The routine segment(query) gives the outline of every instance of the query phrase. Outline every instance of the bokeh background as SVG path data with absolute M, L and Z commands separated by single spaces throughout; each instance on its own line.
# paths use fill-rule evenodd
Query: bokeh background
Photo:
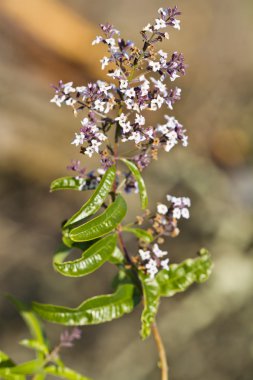
M 200 247 L 205 246 L 212 252 L 215 263 L 214 274 L 206 285 L 192 287 L 187 293 L 162 302 L 158 319 L 167 350 L 172 380 L 253 380 L 253 291 L 252 178 L 253 64 L 253 0 L 176 0 L 182 12 L 182 32 L 172 31 L 167 51 L 183 51 L 189 64 L 188 75 L 177 82 L 183 90 L 183 98 L 175 107 L 174 114 L 188 129 L 190 144 L 187 150 L 179 146 L 169 154 L 161 154 L 158 162 L 154 162 L 145 175 L 153 208 L 167 193 L 190 196 L 192 200 L 191 219 L 181 224 L 181 233 L 178 238 L 168 242 L 171 261 L 176 262 L 194 255 Z M 52 254 L 58 243 L 60 222 L 79 208 L 89 194 L 54 193 L 49 195 L 48 187 L 51 180 L 67 174 L 66 167 L 72 159 L 79 159 L 78 151 L 70 143 L 80 124 L 68 109 L 60 109 L 48 103 L 53 93 L 49 85 L 61 79 L 81 84 L 103 77 L 99 62 L 104 53 L 102 47 L 91 47 L 91 41 L 99 32 L 96 24 L 107 21 L 113 23 L 125 37 L 141 42 L 138 30 L 156 17 L 157 8 L 175 3 L 161 0 L 92 0 L 0 0 L 0 163 L 1 173 L 0 205 L 1 261 L 0 284 L 0 347 L 18 361 L 29 359 L 31 354 L 18 346 L 17 341 L 28 335 L 25 326 L 14 309 L 4 298 L 4 293 L 9 292 L 24 300 L 37 300 L 76 307 L 86 297 L 110 291 L 114 271 L 108 264 L 90 277 L 78 279 L 64 278 L 53 271 L 51 263 Z M 142 343 L 138 337 L 140 308 L 132 314 L 109 324 L 83 328 L 83 338 L 74 348 L 64 353 L 65 362 L 83 373 L 98 380 L 152 380 L 159 379 L 155 346 L 152 338 Z M 46 329 L 53 342 L 57 343 L 62 328 L 46 324 Z M 138 200 L 132 196 L 129 217 L 133 216 L 138 206 Z M 96 162 L 86 160 L 83 164 L 92 170 Z M 159 114 L 153 122 L 162 121 Z

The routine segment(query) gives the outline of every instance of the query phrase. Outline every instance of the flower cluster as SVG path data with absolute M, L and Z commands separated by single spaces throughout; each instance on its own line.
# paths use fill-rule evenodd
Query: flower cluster
M 151 218 L 153 231 L 160 236 L 164 235 L 167 236 L 174 237 L 178 236 L 180 231 L 178 227 L 178 221 L 181 217 L 188 219 L 190 216 L 188 208 L 192 205 L 188 197 L 178 197 L 167 195 L 167 199 L 170 203 L 169 207 L 165 204 L 159 203 L 157 206 L 157 211 L 154 217 Z
M 185 67 L 183 55 L 175 51 L 170 55 L 161 49 L 156 49 L 155 44 L 169 37 L 165 29 L 171 27 L 180 30 L 180 22 L 176 17 L 181 14 L 176 7 L 173 8 L 160 8 L 158 12 L 159 16 L 153 24 L 148 24 L 141 32 L 144 44 L 140 50 L 133 42 L 120 37 L 120 32 L 109 24 L 100 24 L 102 35 L 97 36 L 91 44 L 95 45 L 101 43 L 107 46 L 108 54 L 101 59 L 102 70 L 108 68 L 107 75 L 113 83 L 99 80 L 85 85 L 75 87 L 72 82 L 64 83 L 61 80 L 55 88 L 55 95 L 51 101 L 60 107 L 64 104 L 71 107 L 76 115 L 81 112 L 85 112 L 85 116 L 81 120 L 81 128 L 71 143 L 79 148 L 81 152 L 91 158 L 96 152 L 100 155 L 102 167 L 106 168 L 115 162 L 114 158 L 118 154 L 108 140 L 108 132 L 114 130 L 116 142 L 132 142 L 141 152 L 137 154 L 139 166 L 143 169 L 152 159 L 157 157 L 158 148 L 163 147 L 167 152 L 180 141 L 183 146 L 187 146 L 187 136 L 181 124 L 171 116 L 166 116 L 167 121 L 165 125 L 152 126 L 147 123 L 147 111 L 158 111 L 162 106 L 172 111 L 174 103 L 181 99 L 181 91 L 179 87 L 170 88 L 164 79 L 168 77 L 172 83 L 180 76 L 185 74 Z M 103 154 L 106 149 L 107 155 Z
M 146 272 L 149 276 L 152 280 L 153 279 L 160 269 L 169 269 L 168 265 L 169 261 L 169 258 L 164 258 L 165 255 L 166 257 L 168 253 L 167 251 L 163 251 L 159 248 L 158 244 L 155 244 L 151 246 L 149 250 L 147 249 L 139 249 L 139 254 L 141 258 L 142 263 Z

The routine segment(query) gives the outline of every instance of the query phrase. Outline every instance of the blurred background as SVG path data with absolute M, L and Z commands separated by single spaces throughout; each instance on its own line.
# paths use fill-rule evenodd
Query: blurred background
M 194 286 L 187 293 L 162 301 L 158 321 L 166 345 L 172 380 L 253 380 L 253 246 L 252 221 L 253 191 L 252 160 L 253 80 L 253 43 L 252 34 L 253 0 L 236 1 L 232 0 L 177 0 L 176 4 L 182 11 L 182 32 L 170 31 L 171 38 L 164 50 L 184 52 L 189 67 L 187 76 L 177 81 L 177 85 L 183 89 L 182 101 L 176 104 L 174 114 L 187 128 L 190 140 L 189 148 L 176 147 L 170 154 L 160 154 L 159 162 L 154 162 L 144 174 L 148 186 L 151 204 L 164 200 L 165 194 L 183 195 L 192 197 L 191 220 L 181 223 L 181 233 L 177 239 L 169 240 L 167 245 L 172 263 L 195 255 L 200 247 L 205 246 L 211 251 L 215 262 L 215 271 L 209 282 L 201 286 Z M 0 348 L 18 361 L 30 359 L 30 353 L 18 346 L 17 341 L 28 335 L 21 318 L 3 296 L 7 292 L 27 301 L 35 300 L 74 307 L 87 297 L 111 291 L 111 280 L 115 271 L 108 265 L 104 265 L 98 272 L 86 278 L 74 279 L 65 278 L 54 272 L 52 266 L 52 254 L 59 241 L 59 226 L 61 221 L 77 210 L 89 195 L 68 192 L 48 194 L 49 184 L 53 179 L 67 174 L 66 167 L 72 159 L 79 159 L 78 149 L 70 145 L 75 131 L 79 131 L 79 122 L 68 109 L 59 109 L 48 102 L 54 94 L 49 84 L 74 80 L 76 86 L 105 76 L 100 70 L 99 60 L 104 54 L 103 47 L 91 47 L 91 42 L 99 32 L 97 24 L 108 21 L 121 30 L 123 36 L 141 43 L 139 30 L 155 18 L 158 7 L 173 6 L 175 2 L 156 0 L 103 0 L 0 0 L 0 163 L 1 173 L 0 203 L 1 261 L 0 284 Z M 130 372 L 133 380 L 156 380 L 161 376 L 157 367 L 157 355 L 152 337 L 143 343 L 138 336 L 140 311 L 138 307 L 133 314 L 101 326 L 83 328 L 83 338 L 74 348 L 64 353 L 66 364 L 97 380 L 128 380 Z M 62 327 L 45 324 L 51 341 L 57 343 Z M 139 199 L 131 196 L 130 218 L 135 215 Z M 96 161 L 82 159 L 82 163 L 90 169 L 95 167 Z M 153 122 L 162 122 L 162 115 L 157 115 Z

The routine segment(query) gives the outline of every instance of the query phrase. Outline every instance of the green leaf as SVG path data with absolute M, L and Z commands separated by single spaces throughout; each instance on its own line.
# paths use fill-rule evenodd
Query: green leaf
M 93 272 L 103 265 L 110 257 L 114 251 L 116 246 L 116 241 L 117 239 L 116 234 L 114 234 L 101 239 L 97 242 L 84 251 L 81 258 L 73 261 L 63 262 L 70 249 L 68 249 L 63 253 L 58 253 L 54 258 L 54 266 L 57 271 L 63 275 L 73 277 L 78 277 L 87 275 Z
M 48 347 L 44 344 L 35 340 L 25 339 L 24 339 L 20 341 L 19 344 L 27 348 L 33 349 L 37 351 L 41 352 L 45 355 L 47 355 L 49 352 Z
M 127 313 L 131 312 L 139 299 L 137 299 L 134 285 L 121 285 L 114 294 L 108 295 L 97 296 L 85 301 L 78 307 L 73 309 L 59 306 L 49 305 L 37 303 L 33 303 L 33 309 L 44 319 L 50 322 L 71 326 L 92 325 L 107 322 L 120 317 Z
M 15 366 L 10 369 L 10 372 L 13 374 L 27 375 L 31 375 L 41 370 L 44 364 L 44 360 L 42 359 L 35 359 Z
M 64 228 L 85 218 L 95 213 L 99 210 L 106 198 L 111 189 L 115 179 L 116 173 L 116 167 L 112 166 L 107 170 L 97 188 L 89 200 L 82 206 L 80 210 L 69 219 L 65 225 Z
M 152 235 L 145 230 L 144 230 L 140 228 L 134 228 L 124 227 L 121 229 L 125 232 L 128 232 L 134 234 L 137 238 L 142 240 L 147 243 L 151 243 L 153 240 L 154 239 Z
M 118 195 L 116 199 L 102 214 L 80 226 L 75 228 L 70 231 L 70 238 L 76 242 L 80 242 L 92 240 L 101 237 L 114 230 L 121 221 L 125 216 L 127 211 L 127 207 L 126 203 L 124 199 L 121 195 Z
M 26 376 L 21 375 L 11 374 L 11 367 L 12 369 L 15 365 L 15 364 L 10 358 L 8 355 L 1 351 L 0 352 L 0 378 L 6 380 L 26 380 L 25 377 Z
M 128 168 L 131 172 L 137 182 L 138 186 L 142 209 L 146 209 L 148 206 L 148 198 L 145 183 L 141 175 L 139 170 L 135 164 L 127 159 L 121 158 L 120 160 L 125 163 Z
M 29 307 L 11 295 L 7 295 L 8 299 L 15 305 L 30 331 L 31 335 L 35 341 L 36 340 L 39 344 L 46 346 L 48 349 L 48 344 L 43 328 L 41 324 L 35 315 Z M 41 352 L 37 352 L 37 355 L 38 359 L 42 359 L 44 356 Z
M 194 283 L 200 283 L 204 282 L 208 279 L 212 272 L 213 264 L 210 256 L 208 252 L 204 248 L 200 252 L 200 257 L 193 259 L 188 259 L 179 264 L 172 264 L 169 266 L 169 270 L 163 270 L 158 273 L 156 277 L 157 282 L 159 283 L 161 295 L 162 296 L 170 297 L 177 293 L 185 291 L 190 286 Z
M 53 365 L 46 367 L 44 370 L 47 374 L 61 378 L 72 380 L 92 380 L 89 378 L 85 377 L 71 369 L 67 367 L 61 366 L 54 366 Z
M 85 190 L 85 188 L 87 184 L 87 180 L 83 178 L 79 178 L 69 176 L 63 177 L 53 180 L 50 186 L 50 190 L 51 192 L 59 190 L 76 190 L 80 191 Z
M 109 262 L 116 265 L 122 264 L 124 261 L 124 256 L 119 248 L 116 246 L 114 250 L 109 259 Z
M 151 327 L 155 320 L 156 315 L 158 310 L 160 297 L 160 291 L 159 286 L 156 279 L 151 279 L 141 272 L 139 272 L 139 277 L 142 285 L 143 291 L 143 296 L 144 308 L 141 317 L 142 328 L 141 329 L 141 335 L 142 339 L 146 339 L 150 335 L 151 331 Z

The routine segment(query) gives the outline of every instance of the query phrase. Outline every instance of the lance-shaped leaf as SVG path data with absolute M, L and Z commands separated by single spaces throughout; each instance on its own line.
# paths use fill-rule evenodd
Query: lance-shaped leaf
M 141 175 L 139 170 L 135 164 L 127 159 L 121 158 L 121 161 L 125 163 L 128 168 L 131 172 L 137 182 L 138 186 L 142 209 L 146 209 L 148 206 L 148 198 L 145 183 Z
M 156 315 L 158 310 L 160 297 L 160 291 L 159 286 L 156 279 L 151 279 L 144 274 L 139 271 L 139 277 L 142 285 L 143 293 L 143 298 L 144 308 L 141 317 L 141 321 L 142 325 L 141 330 L 141 336 L 144 340 L 150 335 L 151 331 L 151 327 L 155 320 Z
M 64 307 L 44 304 L 37 303 L 33 303 L 33 309 L 44 319 L 50 322 L 71 326 L 92 325 L 107 322 L 120 317 L 127 313 L 130 313 L 139 300 L 136 296 L 135 287 L 130 284 L 120 286 L 115 293 L 108 295 L 97 296 L 85 301 L 78 307 L 73 309 Z
M 35 340 L 28 339 L 24 339 L 20 341 L 19 344 L 27 348 L 35 350 L 40 352 L 46 355 L 49 353 L 48 347 L 44 344 Z
M 53 180 L 50 186 L 50 190 L 51 192 L 59 190 L 76 190 L 80 191 L 85 190 L 85 187 L 87 187 L 87 180 L 83 178 L 72 177 L 70 176 L 65 176 L 67 177 L 63 177 Z
M 124 227 L 121 229 L 125 232 L 128 232 L 134 234 L 137 238 L 142 240 L 147 243 L 151 243 L 153 240 L 154 239 L 152 235 L 145 230 L 144 230 L 140 228 L 136 228 Z
M 23 375 L 12 374 L 11 372 L 11 368 L 12 368 L 16 365 L 8 355 L 1 351 L 0 352 L 0 378 L 6 380 L 26 380 L 25 376 Z
M 124 256 L 120 249 L 116 246 L 109 259 L 109 262 L 116 265 L 122 264 L 124 261 Z
M 126 203 L 124 199 L 121 195 L 118 195 L 116 199 L 102 214 L 80 226 L 75 228 L 70 231 L 70 237 L 72 241 L 78 242 L 82 242 L 96 239 L 107 234 L 115 229 L 117 226 L 125 216 L 127 211 L 127 207 Z
M 97 188 L 93 194 L 90 198 L 81 208 L 81 209 L 68 220 L 64 227 L 66 227 L 83 219 L 97 212 L 102 205 L 111 189 L 115 179 L 116 171 L 115 165 L 107 170 Z
M 97 242 L 89 247 L 86 251 L 84 251 L 81 258 L 76 260 L 72 261 L 63 262 L 69 250 L 67 250 L 64 252 L 58 252 L 54 257 L 54 266 L 57 271 L 63 275 L 73 277 L 78 277 L 87 275 L 95 271 L 107 261 L 110 257 L 114 251 L 116 247 L 116 234 L 114 234 L 101 239 Z
M 57 366 L 51 365 L 47 367 L 44 370 L 45 373 L 50 375 L 55 376 L 58 378 L 62 378 L 70 380 L 91 380 L 91 379 L 82 375 L 67 367 L 63 366 Z
M 188 287 L 194 283 L 201 283 L 206 281 L 209 277 L 212 271 L 213 264 L 210 256 L 208 252 L 203 248 L 200 252 L 200 257 L 193 259 L 188 259 L 179 264 L 173 264 L 169 266 L 169 270 L 163 270 L 158 273 L 156 277 L 157 282 L 159 283 L 161 295 L 162 296 L 170 297 L 179 292 L 182 292 L 188 289 Z

